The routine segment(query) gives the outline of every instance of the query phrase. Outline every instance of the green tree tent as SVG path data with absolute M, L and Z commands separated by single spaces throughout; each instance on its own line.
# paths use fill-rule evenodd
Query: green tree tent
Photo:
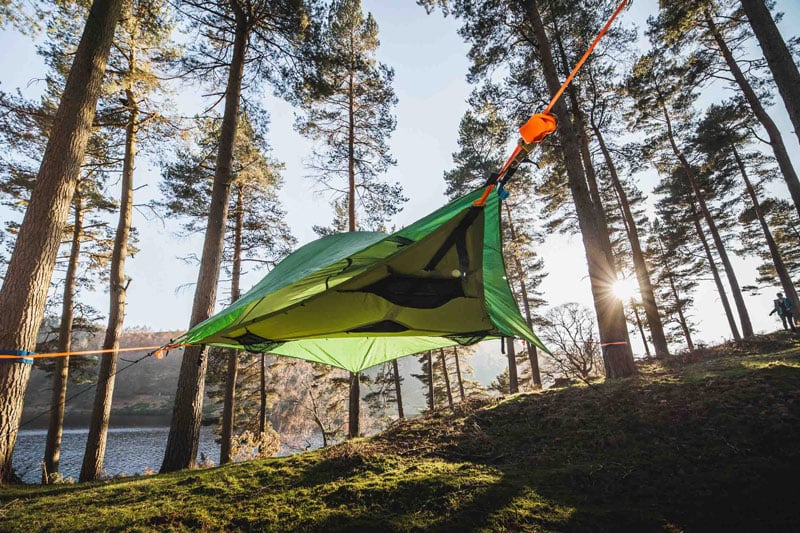
M 350 232 L 328 236 L 305 245 L 287 257 L 237 302 L 186 332 L 176 343 L 213 345 L 294 357 L 335 366 L 354 372 L 413 353 L 504 336 L 518 337 L 546 350 L 520 314 L 508 284 L 501 248 L 499 196 L 491 193 L 484 206 L 473 206 L 483 191 L 477 190 L 452 202 L 390 236 L 379 232 Z

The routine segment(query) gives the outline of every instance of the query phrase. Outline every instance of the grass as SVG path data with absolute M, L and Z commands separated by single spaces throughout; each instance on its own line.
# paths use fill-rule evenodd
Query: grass
M 635 378 L 513 396 L 493 403 L 460 405 L 454 411 L 402 421 L 378 436 L 288 458 L 255 461 L 215 468 L 78 485 L 10 486 L 0 489 L 0 531 L 147 531 L 151 530 L 348 531 L 524 531 L 629 530 L 634 531 L 793 530 L 800 521 L 800 348 L 790 338 L 777 335 L 746 344 L 730 345 L 663 363 L 647 360 Z

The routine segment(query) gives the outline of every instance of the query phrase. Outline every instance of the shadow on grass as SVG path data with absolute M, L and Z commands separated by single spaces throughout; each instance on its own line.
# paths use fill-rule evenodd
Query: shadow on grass
M 475 413 L 469 422 L 480 429 L 480 436 L 462 439 L 441 454 L 440 466 L 420 478 L 389 481 L 359 487 L 343 486 L 325 498 L 329 507 L 342 509 L 306 526 L 327 530 L 405 530 L 426 529 L 447 531 L 544 529 L 549 530 L 794 530 L 800 522 L 800 378 L 800 368 L 780 364 L 685 382 L 609 383 L 592 390 L 567 390 L 554 394 L 516 397 L 491 410 Z M 358 465 L 349 473 L 360 480 L 363 470 Z M 469 484 L 483 475 L 483 483 Z M 383 475 L 379 470 L 373 473 L 379 481 Z

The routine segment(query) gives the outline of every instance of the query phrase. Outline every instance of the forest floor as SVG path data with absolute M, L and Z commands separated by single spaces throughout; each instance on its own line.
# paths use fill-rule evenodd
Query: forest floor
M 446 411 L 397 423 L 380 435 L 286 458 L 251 461 L 217 468 L 113 480 L 77 485 L 0 487 L 0 531 L 146 531 L 150 530 L 359 531 L 431 530 L 546 531 L 618 530 L 631 531 L 787 531 L 800 529 L 800 344 L 782 333 L 747 342 L 711 348 L 663 362 L 642 361 L 638 377 L 514 395 L 484 404 L 469 403 Z

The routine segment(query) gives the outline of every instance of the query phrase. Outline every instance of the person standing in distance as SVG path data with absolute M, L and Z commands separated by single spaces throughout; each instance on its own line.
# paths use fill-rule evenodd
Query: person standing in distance
M 787 298 L 783 297 L 782 293 L 777 293 L 777 299 L 773 300 L 774 308 L 770 313 L 771 315 L 777 312 L 782 321 L 784 330 L 788 329 L 787 326 L 787 322 L 792 331 L 796 331 L 796 328 L 794 320 L 794 302 Z

